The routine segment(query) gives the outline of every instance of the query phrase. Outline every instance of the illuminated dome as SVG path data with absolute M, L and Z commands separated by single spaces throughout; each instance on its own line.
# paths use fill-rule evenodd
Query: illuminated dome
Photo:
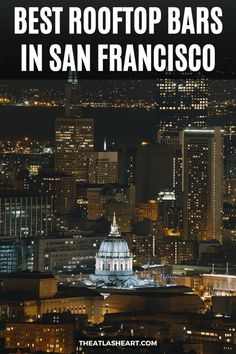
M 132 261 L 132 255 L 129 249 L 127 242 L 123 239 L 121 237 L 118 230 L 118 226 L 116 222 L 115 214 L 114 213 L 113 223 L 111 226 L 111 231 L 107 239 L 102 242 L 96 258 L 96 267 L 95 274 L 98 275 L 118 275 L 116 274 L 123 275 L 129 275 L 133 274 Z
M 101 244 L 99 251 L 97 255 L 99 257 L 107 258 L 112 257 L 112 258 L 116 257 L 121 258 L 128 258 L 132 257 L 132 256 L 129 250 L 127 242 L 123 239 L 117 236 L 113 237 L 110 234 L 109 238 L 105 239 Z
M 111 226 L 111 231 L 107 238 L 102 242 L 99 250 L 96 256 L 95 274 L 90 276 L 89 281 L 87 281 L 87 285 L 91 285 L 93 284 L 100 287 L 104 286 L 127 287 L 134 287 L 138 286 L 143 285 L 143 281 L 137 278 L 133 273 L 133 259 L 132 254 L 129 249 L 127 242 L 122 238 L 118 230 L 118 226 L 116 223 L 116 218 L 114 213 L 113 222 Z

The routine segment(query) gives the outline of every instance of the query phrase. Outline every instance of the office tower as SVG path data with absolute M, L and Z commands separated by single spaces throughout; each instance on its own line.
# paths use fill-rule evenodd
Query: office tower
M 19 173 L 16 179 L 15 186 L 15 190 L 28 190 L 45 194 L 53 195 L 54 199 L 54 204 L 55 214 L 65 214 L 69 213 L 70 209 L 76 202 L 76 184 L 75 177 L 70 176 L 65 173 L 52 170 L 41 170 L 38 175 L 34 176 L 29 176 L 28 170 L 24 170 Z
M 56 214 L 65 214 L 69 213 L 70 209 L 76 202 L 76 185 L 75 178 L 67 175 L 65 173 L 61 173 L 52 171 L 46 171 L 40 173 L 35 179 L 37 185 L 39 189 L 42 193 L 48 193 L 53 194 L 54 198 L 54 206 Z
M 91 187 L 87 189 L 87 201 L 88 209 L 87 216 L 88 220 L 96 220 L 100 218 L 104 215 L 104 205 L 107 199 L 107 196 L 102 193 L 103 188 L 92 187 L 91 185 Z
M 159 90 L 159 116 L 160 120 L 159 127 L 160 131 L 180 129 L 190 126 L 203 127 L 207 126 L 208 112 L 208 81 L 204 78 L 199 78 L 195 79 L 187 77 L 188 78 L 178 80 L 166 78 L 159 80 L 158 84 Z
M 104 151 L 100 152 L 91 152 L 89 160 L 89 183 L 102 184 L 110 184 L 115 183 L 123 185 L 130 185 L 134 184 L 135 178 L 135 159 L 136 149 L 124 149 L 117 151 L 107 151 L 106 146 L 106 140 L 104 146 Z
M 46 171 L 46 170 L 39 173 L 39 175 L 34 178 L 35 183 L 37 189 L 43 193 L 48 193 L 53 194 L 54 198 L 54 206 L 56 214 L 65 214 L 69 213 L 70 209 L 76 202 L 76 185 L 75 178 L 66 174 L 55 171 Z
M 38 258 L 37 259 L 36 243 L 34 239 L 24 239 L 7 238 L 1 239 L 0 246 L 0 273 L 8 273 L 26 270 L 31 271 L 37 270 Z
M 212 129 L 185 129 L 182 136 L 183 162 L 183 234 L 186 239 L 196 239 L 200 240 L 209 239 L 221 239 L 222 198 L 222 166 L 223 146 L 222 133 L 221 128 L 217 127 Z
M 130 234 L 131 242 L 131 251 L 133 255 L 133 259 L 134 265 L 138 266 L 142 266 L 145 264 L 156 264 L 154 263 L 159 264 L 159 259 L 157 259 L 155 252 L 156 252 L 155 241 L 156 243 L 155 236 L 154 236 L 150 234 L 146 234 L 140 235 L 132 234 L 131 236 Z
M 168 130 L 162 131 L 164 130 L 158 130 L 157 133 L 157 142 L 158 144 L 171 145 L 177 145 L 181 144 L 181 131 L 177 130 Z
M 145 202 L 148 200 L 154 200 L 158 198 L 158 193 L 162 190 L 166 188 L 173 189 L 173 185 L 175 176 L 178 169 L 176 163 L 177 163 L 177 159 L 181 153 L 181 146 L 178 144 L 141 144 L 137 149 L 136 157 L 135 180 L 137 195 L 136 201 L 139 203 Z
M 180 236 L 182 229 L 182 208 L 177 206 L 176 195 L 175 197 L 175 192 L 172 190 L 165 189 L 160 192 L 158 196 L 158 207 L 159 211 L 158 220 L 160 223 L 163 235 L 170 236 Z
M 88 182 L 88 169 L 89 153 L 93 151 L 94 145 L 94 123 L 93 119 L 85 118 L 75 118 L 69 117 L 67 118 L 60 118 L 56 119 L 56 134 L 55 139 L 56 143 L 55 162 L 55 166 L 56 170 L 67 173 L 75 177 L 78 182 Z
M 81 101 L 81 97 L 80 92 L 81 94 L 81 88 L 77 77 L 77 73 L 75 72 L 70 71 L 69 73 L 68 80 L 65 86 L 65 116 L 68 117 L 72 117 L 81 116 L 81 111 L 80 107 Z
M 182 135 L 181 131 L 160 131 L 160 129 L 157 133 L 157 140 L 158 144 L 167 145 L 175 145 L 180 146 L 173 158 L 173 173 L 172 188 L 162 190 L 158 196 L 160 209 L 160 220 L 164 231 L 166 229 L 167 233 L 174 230 L 178 232 L 177 233 L 182 231 L 182 209 L 183 205 L 182 188 L 182 152 L 181 147 L 182 139 Z M 167 208 L 168 222 L 165 215 L 165 206 L 170 200 L 170 192 L 173 191 L 174 197 L 170 207 Z
M 0 187 L 7 188 L 7 187 L 12 188 L 16 182 L 15 178 L 18 173 L 24 169 L 27 169 L 31 175 L 35 175 L 40 170 L 44 168 L 54 168 L 54 155 L 52 149 L 48 148 L 43 151 L 43 153 L 39 147 L 40 152 L 14 152 L 0 153 Z
M 20 245 L 15 243 L 14 241 L 9 242 L 5 241 L 1 241 L 0 246 L 0 272 L 1 274 L 15 272 L 19 270 L 20 256 Z
M 198 245 L 197 241 L 189 240 L 184 240 L 174 237 L 165 237 L 162 239 L 156 239 L 156 255 L 160 257 L 163 261 L 163 263 L 168 264 L 180 264 L 187 261 L 196 261 L 198 258 Z
M 93 152 L 90 154 L 89 165 L 89 176 L 88 178 L 90 183 L 101 184 L 109 184 L 118 183 L 118 152 L 112 151 L 114 152 L 104 151 L 102 152 Z
M 149 200 L 145 203 L 140 203 L 136 209 L 136 221 L 141 221 L 146 220 L 157 221 L 158 213 L 158 204 L 156 200 Z
M 94 119 L 86 118 L 81 117 L 80 106 L 79 84 L 75 73 L 70 72 L 66 88 L 65 111 L 65 118 L 57 118 L 55 124 L 55 141 L 56 145 L 55 154 L 55 169 L 59 171 L 64 172 L 75 177 L 78 182 L 82 183 L 88 181 L 88 174 L 89 154 L 94 148 Z
M 135 158 L 136 150 L 132 149 L 131 149 L 127 151 L 127 167 L 126 171 L 127 175 L 127 183 L 128 185 L 135 184 Z
M 45 239 L 41 239 L 37 240 L 38 260 L 38 270 L 43 272 L 48 271 L 55 273 L 64 273 L 73 271 L 77 271 L 79 272 L 83 269 L 87 268 L 91 268 L 94 266 L 96 253 L 97 252 L 102 241 L 105 237 L 88 234 L 84 234 L 80 232 L 79 234 L 66 236 L 65 235 L 58 237 L 52 237 Z
M 135 210 L 135 188 L 133 185 L 129 186 L 123 186 L 119 185 L 111 186 L 97 187 L 92 185 L 87 187 L 88 216 L 88 220 L 97 220 L 103 216 L 111 221 L 113 217 L 114 212 L 118 213 L 117 214 L 117 219 L 122 218 L 128 219 L 129 217 L 133 218 Z M 128 222 L 126 219 L 126 223 L 130 226 L 130 219 Z M 127 215 L 125 216 L 126 211 Z
M 0 236 L 14 237 L 19 238 L 42 237 L 47 237 L 50 232 L 52 231 L 54 214 L 53 211 L 53 196 L 25 191 L 14 191 L 0 191 Z
M 129 185 L 135 184 L 135 176 L 136 156 L 136 149 L 123 149 L 119 151 L 119 183 Z
M 235 180 L 236 178 L 236 158 L 235 153 L 234 151 L 232 155 L 225 156 L 225 176 L 227 181 L 230 180 Z

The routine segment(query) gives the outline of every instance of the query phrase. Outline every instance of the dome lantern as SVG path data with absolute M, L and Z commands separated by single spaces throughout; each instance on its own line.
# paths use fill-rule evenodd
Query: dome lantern
M 118 229 L 118 226 L 116 222 L 116 217 L 114 212 L 113 219 L 113 223 L 111 225 L 111 230 L 109 236 L 120 236 Z

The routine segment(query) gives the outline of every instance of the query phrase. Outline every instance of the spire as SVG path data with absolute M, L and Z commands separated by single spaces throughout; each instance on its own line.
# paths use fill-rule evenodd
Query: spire
M 117 225 L 116 222 L 116 216 L 114 211 L 113 218 L 113 226 L 115 227 Z
M 113 218 L 113 222 L 111 226 L 111 229 L 110 236 L 118 236 L 120 235 L 118 230 L 118 226 L 116 222 L 116 217 L 114 212 Z
M 104 151 L 107 151 L 107 145 L 106 138 L 104 138 Z

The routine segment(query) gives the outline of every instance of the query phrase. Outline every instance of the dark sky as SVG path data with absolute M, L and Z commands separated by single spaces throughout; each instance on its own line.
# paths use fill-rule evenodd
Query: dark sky
M 154 45 L 160 43 L 176 43 L 190 44 L 194 43 L 205 44 L 210 43 L 215 45 L 216 49 L 216 54 L 219 64 L 216 74 L 222 74 L 222 69 L 229 70 L 231 75 L 234 68 L 236 76 L 236 47 L 233 40 L 236 36 L 236 23 L 235 19 L 236 7 L 236 2 L 232 0 L 198 0 L 197 2 L 186 0 L 161 0 L 157 1 L 151 0 L 142 1 L 138 0 L 100 0 L 99 2 L 95 0 L 81 0 L 76 2 L 73 0 L 65 0 L 59 2 L 55 0 L 21 0 L 1 0 L 0 5 L 0 31 L 1 35 L 0 44 L 0 77 L 7 79 L 11 78 L 13 79 L 29 77 L 33 79 L 40 78 L 48 79 L 53 72 L 45 70 L 48 66 L 47 50 L 42 54 L 46 63 L 44 71 L 35 73 L 20 73 L 20 47 L 22 43 L 44 43 L 45 47 L 49 46 L 53 43 L 58 43 L 62 45 L 66 43 L 72 43 L 76 44 L 81 43 L 110 43 L 117 43 L 124 46 L 128 43 L 139 43 L 141 44 L 150 43 Z M 68 35 L 68 23 L 67 6 L 76 6 L 82 7 L 93 6 L 98 7 L 107 6 L 111 8 L 113 6 L 130 6 L 134 7 L 143 6 L 159 6 L 162 10 L 163 18 L 158 29 L 154 35 L 134 35 L 128 36 L 121 33 L 117 36 L 102 35 L 86 36 Z M 167 36 L 167 7 L 171 6 L 180 7 L 182 16 L 184 7 L 192 6 L 193 10 L 193 14 L 195 17 L 195 8 L 203 6 L 209 8 L 217 6 L 221 7 L 223 11 L 223 18 L 224 30 L 222 34 L 218 35 L 171 35 Z M 14 6 L 59 6 L 64 6 L 64 19 L 62 26 L 63 30 L 59 37 L 52 34 L 43 36 L 27 35 L 14 35 Z M 53 79 L 65 78 L 67 74 L 53 73 Z M 100 78 L 104 79 L 111 73 L 101 73 Z M 95 70 L 90 77 L 96 78 L 98 74 Z M 96 51 L 96 45 L 92 45 L 93 53 Z M 153 72 L 151 72 L 149 78 L 153 78 Z M 117 77 L 124 78 L 119 75 Z
M 141 140 L 155 140 L 156 124 L 158 118 L 155 110 L 150 111 L 140 110 L 106 109 L 83 109 L 83 116 L 94 118 L 95 122 L 95 141 L 97 146 L 101 146 L 104 138 L 107 138 L 108 143 L 114 141 L 120 145 L 124 144 L 131 147 L 138 143 Z M 15 107 L 0 106 L 0 139 L 13 138 L 19 138 L 30 135 L 29 136 L 45 140 L 54 140 L 54 124 L 55 118 L 64 116 L 64 108 L 53 108 Z

